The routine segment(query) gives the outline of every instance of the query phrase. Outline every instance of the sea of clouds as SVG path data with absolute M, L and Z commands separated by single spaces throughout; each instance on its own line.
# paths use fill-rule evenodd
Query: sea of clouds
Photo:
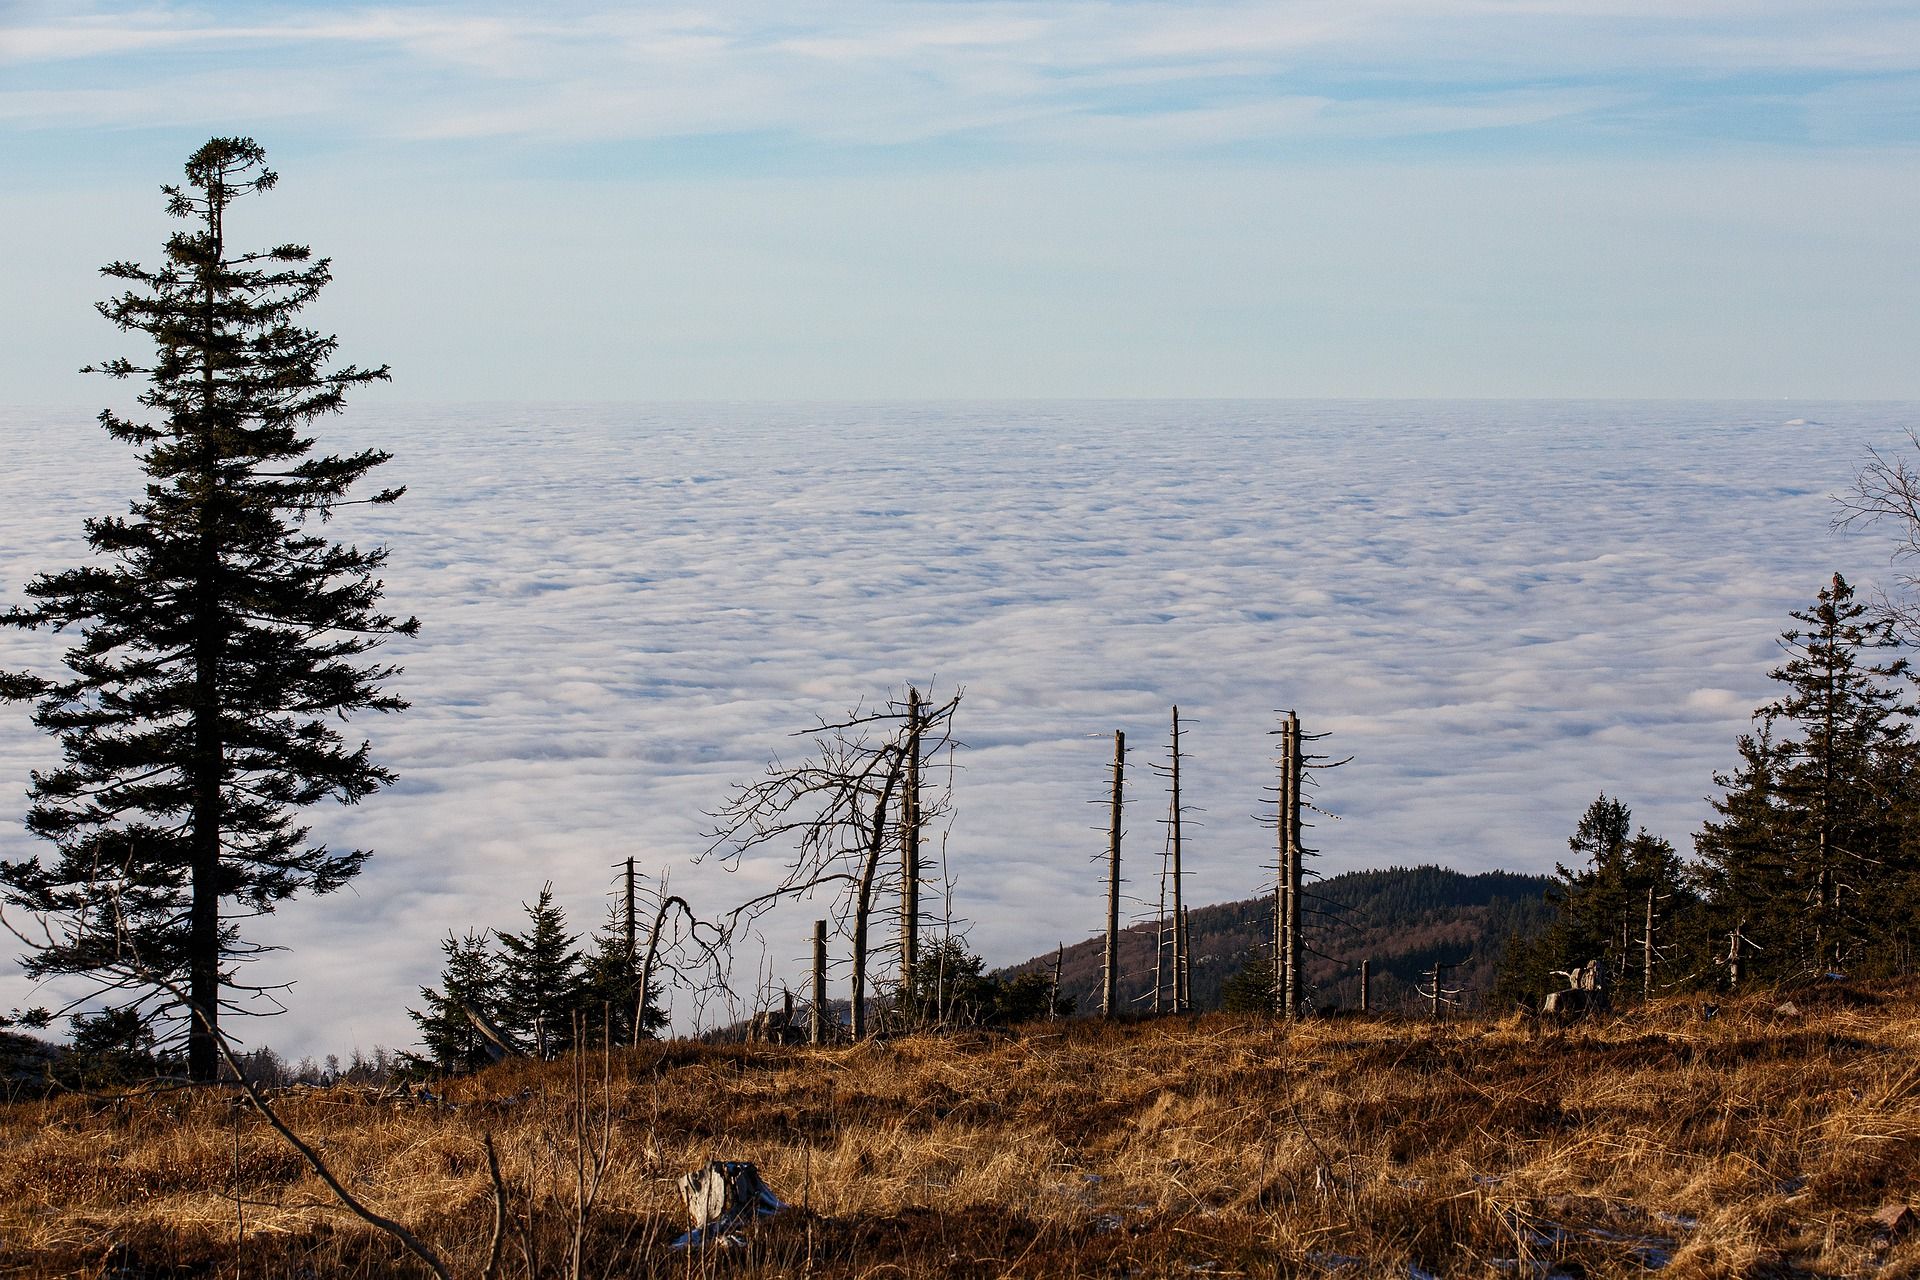
M 1137 917 L 1156 895 L 1165 799 L 1145 761 L 1162 757 L 1170 705 L 1186 719 L 1189 903 L 1240 899 L 1271 883 L 1271 832 L 1259 826 L 1278 709 L 1293 708 L 1348 765 L 1324 777 L 1314 838 L 1324 872 L 1401 864 L 1551 870 L 1584 806 L 1604 789 L 1684 850 L 1753 707 L 1768 699 L 1778 634 L 1836 569 L 1871 583 L 1888 578 L 1886 534 L 1831 532 L 1832 494 L 1847 485 L 1869 446 L 1899 450 L 1920 406 L 1783 403 L 1036 402 L 944 404 L 371 407 L 323 426 L 337 448 L 374 442 L 397 455 L 381 476 L 410 490 L 396 507 L 342 513 L 334 537 L 389 544 L 388 604 L 423 619 L 419 638 L 389 645 L 411 711 L 354 722 L 402 781 L 359 806 L 316 812 L 318 833 L 376 854 L 350 890 L 288 904 L 258 932 L 285 947 L 255 974 L 294 980 L 287 1017 L 246 1030 L 293 1054 L 412 1041 L 404 1009 L 436 974 L 446 931 L 518 924 L 520 905 L 550 879 L 579 928 L 599 925 L 626 855 L 712 913 L 773 884 L 781 869 L 771 853 L 732 871 L 697 863 L 712 809 L 814 720 L 905 687 L 964 688 L 954 816 L 930 841 L 954 880 L 953 912 L 991 963 L 1013 962 L 1100 928 L 1105 782 L 1116 728 L 1134 748 L 1126 864 Z M 80 411 L 0 410 L 0 603 L 15 603 L 32 573 L 79 562 L 81 519 L 118 510 L 138 483 L 135 463 Z M 21 708 L 0 708 L 0 858 L 34 852 L 19 823 L 28 771 L 54 757 Z M 816 902 L 774 914 L 735 966 L 743 989 L 762 973 L 797 981 Z M 46 668 L 59 639 L 6 632 L 0 664 Z M 59 995 L 2 972 L 0 1009 Z

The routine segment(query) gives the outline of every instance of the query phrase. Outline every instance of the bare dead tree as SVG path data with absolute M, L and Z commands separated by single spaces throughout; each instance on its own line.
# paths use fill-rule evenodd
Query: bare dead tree
M 588 963 L 592 987 L 612 1019 L 606 1033 L 618 1043 L 637 1044 L 667 1024 L 661 1000 L 668 990 L 710 991 L 725 984 L 728 964 L 724 933 L 718 925 L 700 919 L 684 898 L 670 892 L 666 874 L 654 877 L 639 870 L 636 858 L 628 857 L 614 867 L 622 875 L 607 927 Z
M 1834 497 L 1839 509 L 1832 522 L 1836 529 L 1891 527 L 1894 537 L 1892 560 L 1898 565 L 1920 560 L 1920 469 L 1902 456 L 1894 456 L 1869 447 L 1866 461 L 1860 468 L 1850 489 Z M 1899 595 L 1881 590 L 1874 599 L 1877 612 L 1894 627 L 1909 644 L 1920 643 L 1920 572 L 1906 571 L 1895 574 Z M 1909 429 L 1906 438 L 1916 451 L 1920 451 L 1920 431 Z
M 1149 762 L 1150 769 L 1167 780 L 1169 797 L 1168 817 L 1162 821 L 1167 828 L 1161 880 L 1161 900 L 1158 914 L 1155 983 L 1155 1012 L 1162 1010 L 1161 985 L 1163 968 L 1167 975 L 1167 988 L 1170 997 L 1165 1006 L 1175 1013 L 1191 1010 L 1191 963 L 1185 930 L 1184 883 L 1183 861 L 1185 818 L 1190 808 L 1182 802 L 1182 760 L 1181 735 L 1183 724 L 1177 705 L 1172 709 L 1168 761 L 1165 765 Z
M 637 958 L 637 939 L 636 935 L 637 909 L 636 886 L 637 882 L 635 857 L 628 856 L 624 861 L 623 947 L 624 958 L 629 968 L 633 967 Z
M 1172 709 L 1169 760 L 1170 797 L 1169 818 L 1169 839 L 1171 859 L 1171 907 L 1174 924 L 1172 966 L 1174 1013 L 1187 1012 L 1190 1006 L 1191 961 L 1185 929 L 1186 909 L 1184 905 L 1183 830 L 1184 809 L 1181 793 L 1180 709 L 1176 706 Z
M 1175 924 L 1179 939 L 1183 965 L 1181 996 L 1184 1011 L 1191 1012 L 1191 979 L 1193 950 L 1191 924 L 1191 907 L 1182 906 Z
M 1061 974 L 1064 952 L 1064 942 L 1057 944 L 1056 956 L 1053 968 L 1048 1010 L 1048 1021 L 1056 1020 L 1059 1015 Z
M 797 735 L 811 739 L 812 754 L 795 766 L 774 758 L 761 778 L 738 787 L 713 817 L 707 853 L 734 870 L 749 856 L 764 850 L 785 849 L 790 860 L 778 885 L 734 908 L 720 922 L 728 937 L 783 901 L 809 898 L 826 888 L 836 892 L 834 912 L 842 931 L 851 933 L 851 1030 L 856 1039 L 866 1035 L 871 922 L 877 898 L 892 881 L 901 894 L 902 911 L 914 914 L 913 929 L 901 921 L 902 960 L 910 963 L 909 950 L 917 945 L 918 885 L 909 895 L 904 879 L 918 879 L 918 840 L 926 825 L 951 812 L 951 786 L 929 799 L 921 779 L 923 760 L 953 750 L 952 724 L 963 690 L 938 703 L 911 689 L 906 699 L 892 699 L 878 708 L 856 707 L 838 721 L 823 722 Z M 890 834 L 899 831 L 902 841 L 901 866 L 890 870 L 884 859 Z
M 1646 892 L 1644 927 L 1642 942 L 1643 955 L 1642 976 L 1642 1003 L 1648 1003 L 1651 998 L 1653 975 L 1659 948 L 1656 944 L 1656 887 L 1650 883 Z
M 1297 715 L 1289 710 L 1281 730 L 1280 775 L 1276 821 L 1278 837 L 1275 913 L 1275 993 L 1281 1017 L 1294 1021 L 1299 1015 L 1298 1001 L 1303 952 L 1300 930 L 1300 898 L 1302 886 L 1303 856 L 1301 850 L 1301 758 L 1300 727 Z
M 1338 760 L 1310 751 L 1307 744 L 1325 739 L 1329 735 L 1305 733 L 1296 712 L 1284 711 L 1281 727 L 1271 732 L 1281 738 L 1278 760 L 1279 781 L 1273 789 L 1275 811 L 1270 821 L 1277 831 L 1274 930 L 1275 995 L 1276 1013 L 1289 1021 L 1300 1017 L 1309 997 L 1306 981 L 1305 957 L 1310 949 L 1306 942 L 1304 917 L 1309 913 L 1309 899 L 1314 899 L 1311 915 L 1330 915 L 1332 905 L 1322 896 L 1310 894 L 1306 887 L 1310 874 L 1305 861 L 1320 852 L 1305 843 L 1305 831 L 1313 825 L 1304 817 L 1309 811 L 1331 819 L 1338 819 L 1308 798 L 1321 772 L 1347 764 L 1351 758 Z
M 1111 1018 L 1117 1015 L 1121 884 L 1120 867 L 1124 794 L 1125 735 L 1123 731 L 1115 731 L 1108 836 L 1108 889 L 1104 952 L 1102 998 L 1102 1018 Z
M 1167 913 L 1167 899 L 1168 861 L 1163 857 L 1159 886 L 1159 900 L 1155 920 L 1155 960 L 1152 993 L 1152 1012 L 1157 1015 L 1171 1007 L 1173 996 L 1173 981 L 1168 979 L 1169 943 L 1170 930 Z
M 867 1028 L 865 999 L 869 953 L 869 931 L 874 888 L 880 865 L 888 805 L 904 771 L 904 754 L 894 759 L 873 810 L 872 832 L 857 882 L 854 911 L 852 917 L 853 935 L 850 1004 L 850 1030 L 856 1040 L 864 1038 Z
M 921 752 L 922 748 L 921 701 L 918 689 L 910 687 L 908 693 L 908 716 L 903 752 L 904 774 L 901 802 L 900 937 L 899 983 L 902 992 L 911 992 L 918 951 L 921 825 Z
M 824 1045 L 827 1038 L 827 920 L 819 919 L 814 922 L 813 938 L 810 1025 L 810 1043 L 816 1046 Z
M 941 945 L 939 949 L 939 966 L 934 978 L 933 992 L 934 1002 L 933 1016 L 937 1025 L 945 1025 L 952 1002 L 952 988 L 948 976 L 949 967 L 956 953 L 954 945 L 957 938 L 963 945 L 967 934 L 964 926 L 956 933 L 953 905 L 955 898 L 955 881 L 947 849 L 946 833 L 943 833 L 940 848 L 940 860 L 942 891 Z
M 1427 986 L 1416 988 L 1416 993 L 1429 1002 L 1429 1019 L 1436 1022 L 1441 1020 L 1443 1006 L 1450 1007 L 1456 1005 L 1461 992 L 1461 988 L 1446 986 L 1446 975 L 1464 962 L 1448 963 L 1437 961 L 1421 974 Z
M 727 932 L 719 925 L 699 918 L 683 897 L 668 893 L 664 877 L 650 891 L 655 901 L 646 950 L 639 966 L 632 1027 L 635 1043 L 650 1036 L 649 1016 L 658 978 L 665 977 L 666 985 L 705 994 L 725 985 Z

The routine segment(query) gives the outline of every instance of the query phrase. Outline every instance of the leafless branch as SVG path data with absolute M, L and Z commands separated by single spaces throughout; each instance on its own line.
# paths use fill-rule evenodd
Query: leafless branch
M 1920 558 L 1920 471 L 1903 456 L 1892 456 L 1870 447 L 1850 489 L 1834 496 L 1839 510 L 1832 522 L 1834 529 L 1853 529 L 1891 525 L 1896 533 L 1891 558 L 1896 562 Z M 1920 574 L 1909 572 L 1895 576 L 1904 598 L 1898 599 L 1883 591 L 1876 593 L 1874 602 L 1879 614 L 1911 642 L 1920 641 Z M 1910 428 L 1906 437 L 1915 450 L 1920 452 L 1920 433 Z

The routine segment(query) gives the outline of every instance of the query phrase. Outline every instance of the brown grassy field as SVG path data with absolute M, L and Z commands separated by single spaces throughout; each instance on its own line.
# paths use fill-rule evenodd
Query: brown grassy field
M 420 1233 L 461 1277 L 484 1273 L 495 1207 L 482 1139 L 494 1135 L 508 1191 L 504 1275 L 586 1275 L 1056 1276 L 1433 1275 L 1920 1275 L 1920 1233 L 1874 1222 L 1885 1205 L 1920 1202 L 1920 987 L 1832 988 L 1726 1000 L 1713 1020 L 1679 1000 L 1556 1033 L 1533 1034 L 1522 1024 L 1326 1020 L 1291 1030 L 1221 1015 L 1107 1026 L 1075 1020 L 1012 1035 L 927 1036 L 823 1050 L 672 1043 L 570 1063 L 510 1064 L 447 1086 L 451 1106 L 402 1106 L 343 1090 L 281 1094 L 277 1106 L 356 1195 Z M 203 1091 L 113 1100 L 72 1095 L 0 1108 L 0 1275 L 316 1277 L 429 1274 L 394 1243 L 347 1213 L 260 1117 L 226 1093 Z M 744 1247 L 672 1251 L 685 1222 L 674 1178 L 714 1157 L 752 1160 L 793 1209 L 744 1230 Z M 578 1206 L 601 1137 L 607 1158 L 590 1210 Z

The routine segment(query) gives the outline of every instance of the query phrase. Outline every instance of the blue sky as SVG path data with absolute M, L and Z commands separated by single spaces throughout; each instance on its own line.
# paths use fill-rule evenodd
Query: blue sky
M 358 358 L 393 362 L 397 397 L 548 399 L 1249 395 L 1920 396 L 1919 311 L 1920 8 L 1909 3 L 1310 0 L 1298 4 L 908 2 L 679 6 L 0 4 L 0 214 L 16 246 L 0 269 L 0 394 L 13 401 L 79 403 L 99 394 L 71 372 L 114 341 L 90 309 L 102 261 L 152 255 L 166 229 L 154 189 L 206 135 L 245 132 L 264 142 L 285 181 L 250 213 L 261 239 L 303 238 L 336 259 L 339 281 L 320 314 Z

